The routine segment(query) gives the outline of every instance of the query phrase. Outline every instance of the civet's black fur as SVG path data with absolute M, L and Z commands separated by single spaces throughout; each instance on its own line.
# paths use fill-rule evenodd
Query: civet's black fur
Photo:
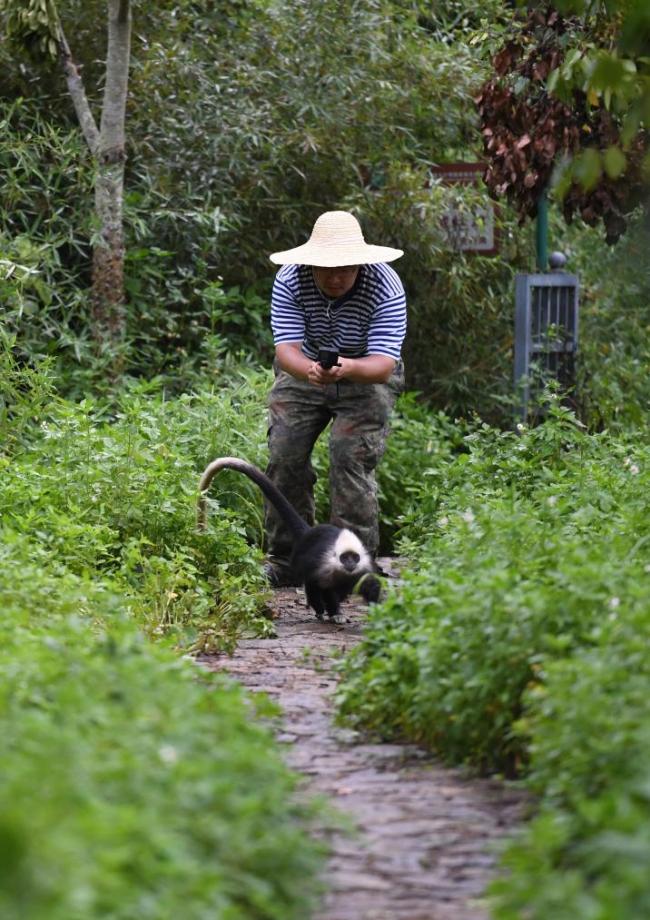
M 322 619 L 325 611 L 331 619 L 339 614 L 341 602 L 350 595 L 357 584 L 359 592 L 369 603 L 379 600 L 381 586 L 372 559 L 357 537 L 349 531 L 329 524 L 310 526 L 300 516 L 292 505 L 267 476 L 253 465 L 237 458 L 224 457 L 216 459 L 208 465 L 200 479 L 197 523 L 199 530 L 205 530 L 207 519 L 207 507 L 206 492 L 213 478 L 221 469 L 228 468 L 241 472 L 257 484 L 265 496 L 274 506 L 289 528 L 293 538 L 293 547 L 290 562 L 292 573 L 304 587 L 308 603 L 315 611 L 318 618 Z

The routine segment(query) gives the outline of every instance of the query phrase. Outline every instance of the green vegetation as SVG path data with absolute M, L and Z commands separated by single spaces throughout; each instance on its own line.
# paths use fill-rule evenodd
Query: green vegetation
M 650 458 L 647 431 L 591 434 L 553 398 L 548 420 L 535 429 L 510 432 L 475 423 L 452 439 L 444 427 L 433 428 L 429 469 L 414 471 L 411 509 L 404 515 L 400 546 L 410 562 L 402 583 L 383 604 L 372 611 L 365 639 L 344 664 L 339 700 L 343 720 L 386 737 L 418 741 L 450 761 L 483 771 L 525 776 L 540 800 L 540 814 L 505 854 L 508 874 L 494 887 L 498 920 L 577 915 L 598 918 L 643 916 L 648 895 L 646 867 L 650 852 L 645 826 L 647 813 L 648 676 L 644 650 L 648 628 L 648 583 L 650 568 L 648 485 Z
M 264 375 L 233 377 L 227 389 L 166 402 L 155 383 L 122 394 L 111 411 L 87 400 L 75 404 L 56 398 L 49 367 L 21 367 L 7 338 L 0 353 L 0 429 L 4 451 L 0 456 L 2 649 L 0 653 L 0 729 L 3 740 L 3 779 L 0 789 L 0 847 L 4 855 L 0 879 L 0 913 L 6 918 L 183 917 L 304 918 L 314 901 L 320 848 L 307 837 L 313 809 L 294 800 L 295 779 L 284 766 L 268 729 L 251 724 L 251 710 L 268 719 L 273 710 L 183 659 L 166 644 L 197 649 L 229 649 L 243 630 L 265 631 L 267 621 L 258 616 L 263 595 L 258 552 L 249 545 L 241 516 L 229 511 L 227 494 L 205 537 L 194 532 L 197 473 L 212 455 L 232 448 L 255 459 L 260 421 L 259 394 Z
M 492 393 L 507 390 L 512 275 L 524 262 L 525 245 L 509 212 L 502 213 L 503 258 L 463 257 L 447 250 L 439 218 L 452 204 L 468 209 L 475 192 L 430 184 L 431 164 L 476 157 L 480 147 L 471 97 L 487 70 L 488 40 L 472 41 L 478 28 L 499 31 L 507 20 L 500 0 L 485 3 L 478 19 L 472 4 L 450 0 L 432 12 L 427 4 L 372 0 L 341 12 L 340 1 L 240 4 L 166 3 L 135 9 L 125 194 L 127 333 L 119 358 L 129 376 L 164 374 L 169 388 L 190 389 L 226 354 L 265 363 L 270 357 L 266 307 L 273 274 L 267 254 L 303 241 L 321 210 L 340 207 L 356 211 L 368 237 L 406 249 L 399 267 L 409 293 L 412 334 L 405 347 L 410 384 L 453 414 L 473 409 L 493 414 Z M 89 300 L 93 175 L 62 79 L 52 61 L 2 45 L 0 87 L 0 165 L 7 180 L 0 189 L 0 253 L 39 272 L 44 287 L 30 292 L 31 309 L 11 318 L 23 347 L 56 356 L 64 392 L 78 397 L 103 388 L 114 356 L 94 349 Z M 58 2 L 64 29 L 90 88 L 100 84 L 105 38 L 96 25 L 106 15 L 104 2 Z
M 533 211 L 538 197 L 526 159 L 544 150 L 544 185 L 553 167 L 548 141 L 564 124 L 536 119 L 523 91 L 539 94 L 574 126 L 574 172 L 588 195 L 624 234 L 614 250 L 578 220 L 568 229 L 552 205 L 551 248 L 566 251 L 581 283 L 580 376 L 575 417 L 554 397 L 540 426 L 513 432 L 510 419 L 513 275 L 534 266 L 532 235 L 507 204 L 500 209 L 498 258 L 456 253 L 440 231 L 442 213 L 473 208 L 484 192 L 435 184 L 432 165 L 479 158 L 481 139 L 473 98 L 493 72 L 489 55 L 512 36 L 510 3 L 421 0 L 196 2 L 135 3 L 125 191 L 126 336 L 119 346 L 98 347 L 90 304 L 94 172 L 60 74 L 36 38 L 18 3 L 0 0 L 0 171 L 0 598 L 3 638 L 0 654 L 0 725 L 5 753 L 0 791 L 0 914 L 18 920 L 111 917 L 307 918 L 313 903 L 320 852 L 307 835 L 315 809 L 296 804 L 295 786 L 267 729 L 252 725 L 251 712 L 268 722 L 272 708 L 199 669 L 181 653 L 232 649 L 241 635 L 265 635 L 261 501 L 253 485 L 226 472 L 211 487 L 208 533 L 195 533 L 197 476 L 215 455 L 236 454 L 263 466 L 271 341 L 268 326 L 269 252 L 301 242 L 322 209 L 343 207 L 358 213 L 369 240 L 400 246 L 411 319 L 405 353 L 410 391 L 400 402 L 379 476 L 383 546 L 409 558 L 402 582 L 371 612 L 365 640 L 343 665 L 341 718 L 366 731 L 425 744 L 449 762 L 525 781 L 536 813 L 504 855 L 502 876 L 493 886 L 494 920 L 635 920 L 650 914 L 648 773 L 649 481 L 650 246 L 647 204 L 632 214 L 601 188 L 629 183 L 635 155 L 625 146 L 648 116 L 647 4 L 557 2 L 565 12 L 581 14 L 566 33 L 549 10 L 561 55 L 554 59 L 542 22 L 523 62 L 527 84 L 509 80 L 525 125 L 540 131 L 528 144 L 508 125 L 508 160 Z M 62 22 L 91 88 L 102 85 L 104 0 L 60 0 Z M 327 519 L 325 444 L 316 453 L 318 517 Z M 582 109 L 599 129 L 583 131 Z M 504 128 L 497 106 L 489 126 Z
M 233 516 L 226 496 L 220 514 L 212 517 L 209 539 L 195 533 L 194 511 L 199 473 L 212 457 L 233 452 L 259 462 L 264 420 L 259 407 L 267 374 L 242 371 L 225 388 L 168 401 L 155 381 L 124 392 L 110 410 L 89 400 L 73 403 L 53 398 L 46 403 L 47 373 L 20 369 L 8 347 L 3 356 L 6 442 L 12 449 L 1 460 L 3 471 L 0 492 L 6 526 L 31 538 L 72 572 L 81 575 L 96 572 L 112 579 L 117 589 L 131 600 L 136 618 L 150 635 L 168 634 L 198 648 L 229 647 L 244 627 L 262 627 L 257 617 L 262 589 L 258 552 L 245 539 L 261 532 L 260 511 Z M 28 431 L 19 432 L 26 416 L 33 422 Z
M 0 662 L 0 726 L 3 742 L 3 779 L 0 789 L 0 838 L 3 857 L 0 872 L 0 913 L 9 920 L 117 917 L 162 917 L 303 918 L 315 893 L 312 880 L 319 850 L 304 836 L 310 812 L 293 802 L 294 781 L 272 745 L 268 731 L 250 724 L 250 704 L 240 691 L 173 654 L 146 643 L 125 614 L 125 599 L 116 595 L 110 582 L 74 575 L 33 540 L 3 530 L 0 599 L 3 611 Z
M 644 255 L 650 246 L 650 225 L 647 212 L 636 214 L 625 237 L 612 250 L 593 234 L 586 234 L 577 228 L 567 238 L 572 267 L 579 275 L 582 287 L 581 298 L 581 374 L 580 397 L 582 417 L 592 428 L 622 431 L 645 427 L 650 409 L 650 378 L 647 371 L 650 360 L 650 265 Z

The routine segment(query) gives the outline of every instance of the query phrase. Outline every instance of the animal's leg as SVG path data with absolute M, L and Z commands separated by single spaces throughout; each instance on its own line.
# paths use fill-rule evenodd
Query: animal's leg
M 381 581 L 373 574 L 368 574 L 363 579 L 359 588 L 359 594 L 365 599 L 367 603 L 378 603 L 381 598 Z
M 340 612 L 340 598 L 338 593 L 332 589 L 322 591 L 326 611 L 331 620 L 338 617 Z
M 305 585 L 305 592 L 308 604 L 314 609 L 317 619 L 322 620 L 325 609 L 323 594 L 318 586 L 308 581 Z

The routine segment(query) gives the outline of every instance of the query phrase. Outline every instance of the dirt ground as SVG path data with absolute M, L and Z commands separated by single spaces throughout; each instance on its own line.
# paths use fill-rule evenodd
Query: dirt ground
M 287 763 L 305 776 L 308 791 L 324 794 L 352 825 L 352 830 L 323 829 L 332 850 L 325 877 L 328 892 L 315 920 L 485 920 L 488 915 L 481 896 L 494 871 L 496 845 L 518 821 L 522 808 L 521 795 L 499 782 L 468 777 L 460 771 L 442 767 L 435 759 L 414 746 L 368 742 L 356 733 L 333 726 L 331 697 L 336 684 L 332 661 L 360 640 L 366 609 L 357 602 L 346 605 L 344 624 L 318 623 L 299 589 L 275 590 L 272 606 L 277 638 L 242 641 L 234 657 L 204 658 L 207 667 L 227 671 L 251 691 L 264 691 L 280 705 L 284 714 L 280 739 L 286 746 Z M 383 559 L 382 568 L 390 570 L 391 560 Z

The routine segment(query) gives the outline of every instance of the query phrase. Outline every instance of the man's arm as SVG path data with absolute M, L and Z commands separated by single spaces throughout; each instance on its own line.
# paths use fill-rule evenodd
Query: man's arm
M 276 345 L 275 352 L 276 358 L 279 365 L 283 370 L 292 376 L 300 380 L 308 381 L 310 368 L 314 364 L 313 360 L 307 357 L 302 351 L 300 342 L 286 342 Z
M 276 358 L 281 368 L 294 377 L 321 386 L 346 379 L 356 383 L 384 383 L 388 381 L 397 362 L 389 356 L 376 354 L 360 358 L 339 358 L 340 367 L 334 367 L 326 371 L 316 362 L 304 355 L 301 350 L 301 343 L 280 343 L 276 347 Z
M 334 380 L 347 379 L 356 383 L 384 383 L 388 381 L 397 363 L 393 358 L 380 354 L 376 354 L 358 358 L 339 358 L 340 368 L 332 368 L 331 373 L 335 374 Z

